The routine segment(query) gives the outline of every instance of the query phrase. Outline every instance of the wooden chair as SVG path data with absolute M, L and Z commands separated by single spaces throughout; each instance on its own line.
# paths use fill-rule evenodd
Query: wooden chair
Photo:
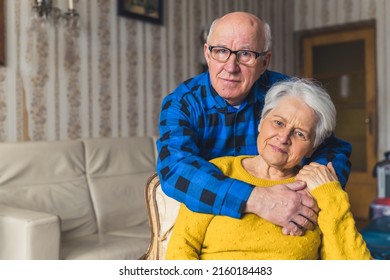
M 143 259 L 152 260 L 161 260 L 165 259 L 165 255 L 169 239 L 178 214 L 180 203 L 177 201 L 167 196 L 162 190 L 158 175 L 155 172 L 147 181 L 145 189 L 145 196 L 148 213 L 150 229 L 151 229 L 151 240 L 147 251 Z

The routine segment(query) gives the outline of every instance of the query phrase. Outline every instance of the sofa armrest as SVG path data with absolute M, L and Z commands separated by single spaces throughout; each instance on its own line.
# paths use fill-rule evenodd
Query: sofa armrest
M 25 209 L 10 207 L 11 206 L 0 205 L 0 230 L 1 234 L 0 243 L 0 259 L 58 259 L 60 247 L 60 222 L 58 216 L 50 214 Z

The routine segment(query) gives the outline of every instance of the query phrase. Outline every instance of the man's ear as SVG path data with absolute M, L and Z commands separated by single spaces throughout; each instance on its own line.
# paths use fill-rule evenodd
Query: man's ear
M 211 60 L 209 49 L 208 51 L 208 46 L 205 42 L 204 47 L 204 56 L 208 66 L 209 64 L 210 58 Z
M 269 50 L 263 58 L 263 66 L 266 68 L 268 68 L 269 65 L 271 60 L 272 54 L 271 50 L 270 52 Z

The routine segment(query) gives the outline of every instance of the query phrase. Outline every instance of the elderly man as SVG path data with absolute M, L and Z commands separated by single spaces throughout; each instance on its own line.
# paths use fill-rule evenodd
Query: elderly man
M 192 211 L 240 218 L 243 213 L 253 213 L 283 228 L 283 233 L 301 235 L 307 229 L 313 229 L 317 219 L 317 206 L 314 200 L 304 192 L 299 191 L 305 188 L 305 184 L 297 182 L 274 186 L 270 188 L 257 188 L 247 183 L 226 177 L 208 160 L 222 156 L 257 155 L 256 137 L 259 120 L 267 90 L 277 81 L 289 78 L 285 75 L 267 70 L 271 57 L 271 32 L 268 24 L 252 14 L 243 12 L 233 12 L 215 20 L 211 26 L 208 38 L 204 46 L 204 53 L 209 70 L 184 82 L 163 100 L 160 118 L 160 137 L 157 142 L 159 154 L 157 168 L 163 189 L 166 194 L 183 203 Z M 338 173 L 338 179 L 344 187 L 350 171 L 349 157 L 351 150 L 351 145 L 332 136 L 317 149 L 306 163 L 313 161 L 326 164 L 331 160 Z

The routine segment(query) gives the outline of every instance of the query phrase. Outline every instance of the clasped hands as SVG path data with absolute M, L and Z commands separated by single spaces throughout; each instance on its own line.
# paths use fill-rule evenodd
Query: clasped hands
M 296 176 L 296 181 L 292 183 L 272 186 L 267 188 L 259 187 L 254 188 L 248 200 L 245 212 L 249 213 L 253 213 L 273 223 L 282 227 L 282 232 L 287 235 L 303 235 L 306 230 L 312 230 L 316 227 L 319 210 L 317 203 L 310 193 L 317 187 L 328 182 L 337 181 L 337 177 L 331 162 L 326 166 L 314 162 L 303 167 Z

